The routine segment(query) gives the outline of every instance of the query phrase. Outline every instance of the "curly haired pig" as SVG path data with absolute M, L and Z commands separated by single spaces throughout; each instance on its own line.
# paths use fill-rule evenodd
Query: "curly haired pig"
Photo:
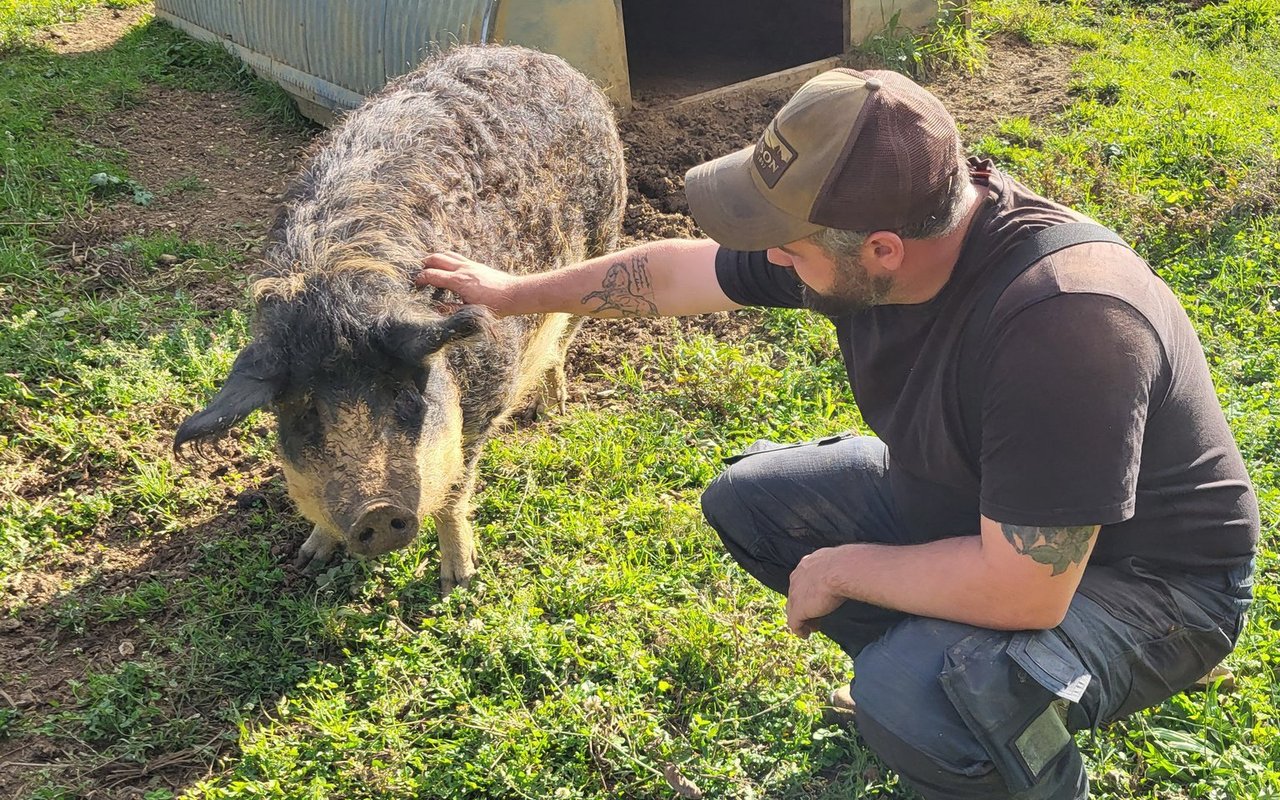
M 560 58 L 519 47 L 477 46 L 454 48 L 394 82 L 344 119 L 326 138 L 286 194 L 264 250 L 265 268 L 254 285 L 253 339 L 238 356 L 224 384 L 206 408 L 181 423 L 174 448 L 216 437 L 260 407 L 274 412 L 288 493 L 315 529 L 299 550 L 298 565 L 315 570 L 341 546 L 357 556 L 375 556 L 412 543 L 428 517 L 433 519 L 441 550 L 441 585 L 445 592 L 470 581 L 477 565 L 469 514 L 479 456 L 486 440 L 508 415 L 532 403 L 564 403 L 563 360 L 575 323 L 562 313 L 495 320 L 481 308 L 440 305 L 438 296 L 411 288 L 423 255 L 449 249 L 514 273 L 541 272 L 615 249 L 625 201 L 624 163 L 612 111 L 602 93 Z

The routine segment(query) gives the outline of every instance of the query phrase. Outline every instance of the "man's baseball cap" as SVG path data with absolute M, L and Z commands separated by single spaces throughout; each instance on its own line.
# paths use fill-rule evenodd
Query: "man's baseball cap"
M 940 206 L 959 170 L 960 144 L 955 121 L 935 97 L 906 77 L 891 71 L 857 71 L 841 68 L 823 73 L 804 84 L 773 118 L 755 145 L 692 168 L 686 175 L 686 194 L 691 213 L 702 230 L 721 245 L 738 250 L 761 250 L 806 238 L 824 227 L 859 231 L 898 230 Z

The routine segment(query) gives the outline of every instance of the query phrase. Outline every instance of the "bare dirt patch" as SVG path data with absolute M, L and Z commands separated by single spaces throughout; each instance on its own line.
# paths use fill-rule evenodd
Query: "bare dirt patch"
M 229 92 L 197 93 L 177 88 L 149 86 L 134 105 L 107 118 L 86 123 L 64 120 L 78 138 L 92 145 L 125 152 L 128 176 L 152 197 L 146 206 L 122 196 L 94 207 L 84 217 L 68 220 L 50 239 L 65 257 L 64 267 L 87 282 L 90 290 L 120 285 L 158 289 L 168 288 L 154 270 L 175 265 L 179 257 L 162 258 L 160 265 L 145 264 L 115 245 L 131 236 L 168 232 L 183 241 L 218 243 L 245 254 L 247 277 L 287 180 L 297 171 L 310 138 L 306 130 L 262 122 L 251 113 L 243 96 Z M 188 287 L 203 304 L 216 308 L 238 304 L 244 296 L 243 286 L 221 283 Z
M 152 12 L 150 4 L 121 10 L 101 7 L 88 10 L 73 21 L 53 26 L 35 38 L 36 44 L 46 44 L 55 52 L 62 54 L 72 54 L 90 52 L 104 49 L 113 45 L 126 33 Z
M 251 113 L 243 96 L 229 92 L 196 93 L 184 89 L 150 86 L 134 106 L 81 133 L 93 144 L 126 152 L 129 177 L 156 196 L 147 207 L 123 201 L 94 213 L 93 217 L 134 227 L 140 233 L 165 228 L 179 232 L 184 238 L 241 242 L 264 233 L 287 181 L 296 173 L 310 138 L 304 131 L 263 122 Z
M 967 142 L 972 142 L 993 130 L 997 121 L 1019 116 L 1028 117 L 1034 122 L 1045 122 L 1072 102 L 1068 93 L 1072 65 L 1081 52 L 1071 47 L 1034 47 L 1012 37 L 1004 36 L 990 40 L 988 63 L 979 73 L 972 75 L 959 71 L 946 72 L 924 82 L 925 86 L 941 99 L 956 119 Z

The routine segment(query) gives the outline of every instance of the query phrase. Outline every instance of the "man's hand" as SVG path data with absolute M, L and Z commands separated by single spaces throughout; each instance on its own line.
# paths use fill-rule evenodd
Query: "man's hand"
M 830 578 L 837 563 L 843 555 L 844 547 L 820 549 L 804 557 L 790 575 L 789 590 L 786 608 L 788 627 L 799 637 L 806 638 L 817 629 L 813 622 L 835 611 L 847 598 L 834 592 Z
M 423 269 L 415 279 L 414 284 L 419 287 L 433 286 L 453 291 L 466 303 L 487 307 L 499 316 L 527 313 L 531 313 L 531 309 L 521 308 L 518 302 L 523 298 L 519 288 L 520 278 L 471 260 L 454 252 L 443 252 L 429 255 L 423 260 Z

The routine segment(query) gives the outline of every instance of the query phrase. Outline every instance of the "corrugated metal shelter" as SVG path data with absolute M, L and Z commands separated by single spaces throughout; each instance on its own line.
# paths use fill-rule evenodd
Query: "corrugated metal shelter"
M 157 16 L 196 37 L 222 43 L 264 77 L 279 83 L 297 99 L 302 112 L 325 123 L 395 77 L 414 68 L 430 50 L 460 43 L 517 43 L 560 55 L 597 82 L 623 108 L 631 106 L 635 86 L 649 95 L 674 97 L 839 55 L 847 46 L 880 29 L 897 13 L 899 24 L 910 27 L 926 23 L 936 15 L 939 0 L 807 0 L 797 3 L 743 3 L 733 0 L 231 0 L 156 0 Z

